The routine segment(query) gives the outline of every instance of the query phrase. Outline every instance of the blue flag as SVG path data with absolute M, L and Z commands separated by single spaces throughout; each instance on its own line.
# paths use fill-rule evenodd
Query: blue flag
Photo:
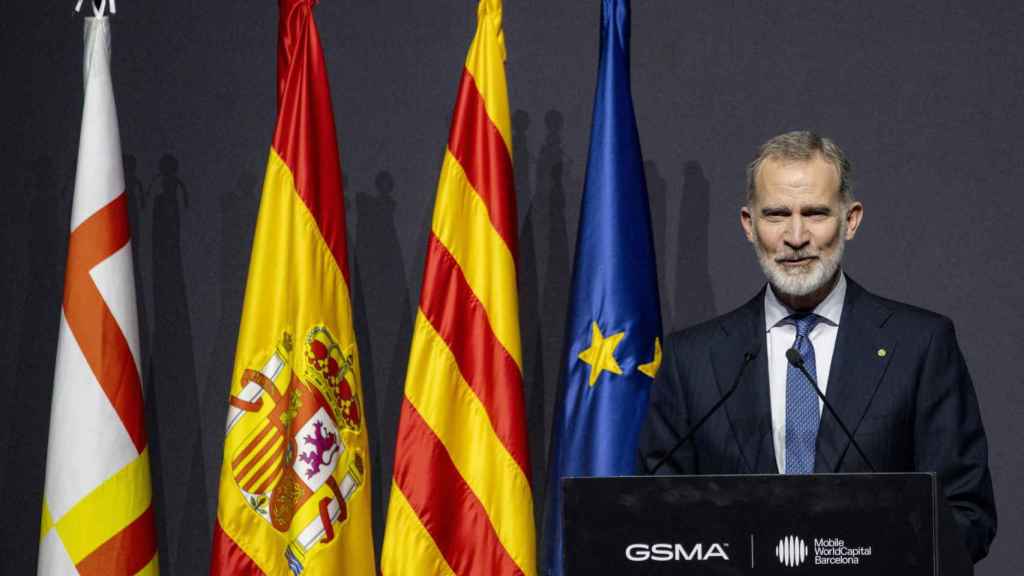
M 586 178 L 577 239 L 565 349 L 565 380 L 553 430 L 546 518 L 547 574 L 562 574 L 562 532 L 560 512 L 560 479 L 569 476 L 602 476 L 634 474 L 637 460 L 637 439 L 646 411 L 650 386 L 661 362 L 661 322 L 649 204 L 630 87 L 629 54 L 630 17 L 628 0 L 603 0 L 599 67 Z

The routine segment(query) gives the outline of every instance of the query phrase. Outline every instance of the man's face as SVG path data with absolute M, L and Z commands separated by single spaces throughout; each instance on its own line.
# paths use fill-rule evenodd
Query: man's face
M 839 193 L 839 178 L 837 169 L 819 154 L 808 161 L 780 161 L 769 158 L 762 163 L 755 179 L 756 191 L 750 205 L 741 209 L 741 222 L 748 238 L 754 245 L 760 265 L 772 286 L 783 297 L 810 297 L 818 301 L 826 295 L 819 293 L 830 287 L 841 263 L 845 241 L 854 237 L 864 209 L 857 201 L 844 206 Z

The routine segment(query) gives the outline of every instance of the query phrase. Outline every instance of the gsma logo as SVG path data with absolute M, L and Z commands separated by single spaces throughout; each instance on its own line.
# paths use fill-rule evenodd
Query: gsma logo
M 777 557 L 780 563 L 788 567 L 794 567 L 802 565 L 807 558 L 808 550 L 805 542 L 801 538 L 791 535 L 782 538 L 777 545 L 775 551 Z
M 657 562 L 680 561 L 695 561 L 702 562 L 717 559 L 729 561 L 729 557 L 725 550 L 730 544 L 715 542 L 706 547 L 704 543 L 695 543 L 689 548 L 680 543 L 656 543 L 652 544 L 640 543 L 634 543 L 627 546 L 625 550 L 626 558 L 633 562 L 640 562 L 653 561 Z

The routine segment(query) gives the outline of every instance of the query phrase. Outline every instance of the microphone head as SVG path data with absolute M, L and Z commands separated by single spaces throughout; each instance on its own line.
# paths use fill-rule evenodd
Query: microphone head
M 804 364 L 804 360 L 802 356 L 798 350 L 794 348 L 791 348 L 786 351 L 786 357 L 789 363 L 796 367 L 800 367 Z

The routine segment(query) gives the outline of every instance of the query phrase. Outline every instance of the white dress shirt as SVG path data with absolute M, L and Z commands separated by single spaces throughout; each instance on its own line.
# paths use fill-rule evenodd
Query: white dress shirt
M 796 337 L 795 323 L 787 318 L 795 312 L 786 306 L 776 297 L 769 283 L 765 293 L 766 347 L 769 377 L 773 439 L 777 465 L 780 473 L 785 472 L 786 398 L 788 362 L 786 358 L 786 351 L 793 347 Z M 809 336 L 815 352 L 816 378 L 822 393 L 826 393 L 830 371 L 847 285 L 844 274 L 840 271 L 839 278 L 831 293 L 812 311 L 820 317 Z M 819 398 L 819 415 L 823 407 Z

